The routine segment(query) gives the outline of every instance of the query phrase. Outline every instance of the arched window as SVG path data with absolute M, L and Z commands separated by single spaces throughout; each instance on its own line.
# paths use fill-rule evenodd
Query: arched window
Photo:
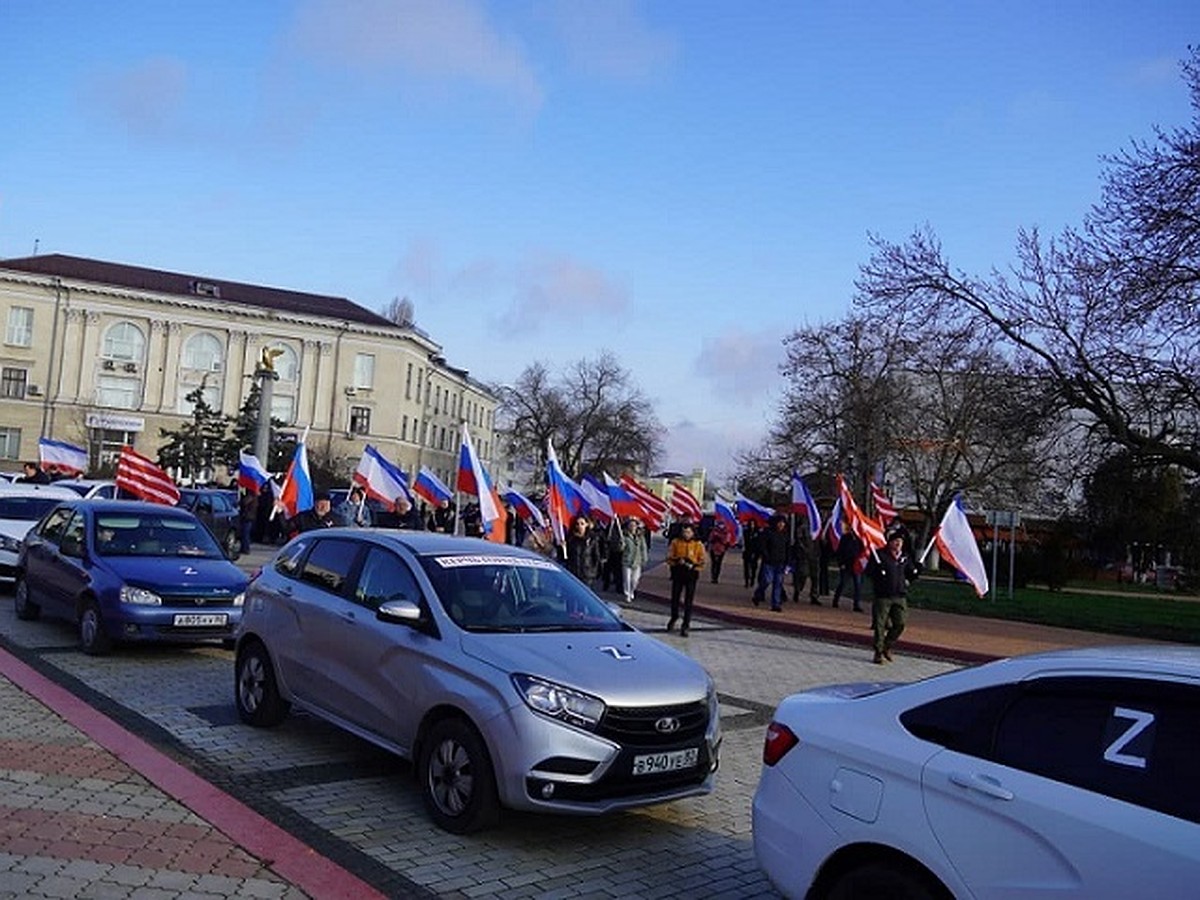
M 298 358 L 294 349 L 285 343 L 272 343 L 268 345 L 271 350 L 283 352 L 274 359 L 274 368 L 279 380 L 285 382 L 296 382 L 298 375 Z
M 114 324 L 105 332 L 102 356 L 107 359 L 140 363 L 144 359 L 145 339 L 143 333 L 138 327 L 128 321 L 123 321 Z
M 221 341 L 213 335 L 208 333 L 197 333 L 188 338 L 184 345 L 182 365 L 184 369 L 205 372 L 222 372 L 224 367 L 224 348 Z

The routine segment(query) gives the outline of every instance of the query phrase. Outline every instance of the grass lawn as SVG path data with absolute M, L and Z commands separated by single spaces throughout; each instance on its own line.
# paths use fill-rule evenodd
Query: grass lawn
M 925 577 L 909 586 L 909 605 L 914 608 L 1021 621 L 1160 640 L 1200 644 L 1200 599 L 1177 597 L 1165 594 L 1106 592 L 1093 592 L 1085 582 L 1056 592 L 1034 587 L 1015 589 L 1012 601 L 1008 599 L 1007 588 L 1002 586 L 996 600 L 977 598 L 973 590 L 965 584 L 938 577 Z

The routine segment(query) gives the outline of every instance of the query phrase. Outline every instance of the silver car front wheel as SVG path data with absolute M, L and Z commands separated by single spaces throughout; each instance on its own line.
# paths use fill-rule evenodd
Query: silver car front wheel
M 423 743 L 419 766 L 419 773 L 425 805 L 435 823 L 446 831 L 458 834 L 474 832 L 493 824 L 499 813 L 495 779 L 490 758 L 482 739 L 468 723 L 458 719 L 446 719 L 434 724 Z

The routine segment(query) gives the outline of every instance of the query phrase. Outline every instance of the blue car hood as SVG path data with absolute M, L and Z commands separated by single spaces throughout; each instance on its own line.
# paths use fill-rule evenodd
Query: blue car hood
M 595 632 L 578 631 L 546 633 L 462 635 L 463 652 L 508 674 L 527 674 L 602 697 L 608 704 L 623 706 L 660 705 L 692 702 L 706 698 L 709 679 L 703 667 L 692 659 L 657 640 L 637 631 Z
M 105 565 L 126 583 L 154 590 L 158 592 L 187 591 L 203 588 L 225 588 L 232 595 L 244 591 L 248 582 L 248 576 L 226 559 L 178 557 L 112 557 L 105 559 Z

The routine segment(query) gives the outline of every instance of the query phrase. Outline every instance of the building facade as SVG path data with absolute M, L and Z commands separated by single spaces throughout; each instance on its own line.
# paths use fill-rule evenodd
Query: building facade
M 87 447 L 93 468 L 111 460 L 125 443 L 153 458 L 163 443 L 159 429 L 176 430 L 191 417 L 193 404 L 185 398 L 199 388 L 212 408 L 235 417 L 250 393 L 255 369 L 268 350 L 277 376 L 272 385 L 272 415 L 297 434 L 309 429 L 308 446 L 354 468 L 368 442 L 408 472 L 424 466 L 452 485 L 464 422 L 482 459 L 490 464 L 496 448 L 493 420 L 497 398 L 466 370 L 446 363 L 439 344 L 417 327 L 399 325 L 346 299 L 59 255 L 0 260 L 0 314 L 6 327 L 0 351 L 0 466 L 37 458 L 39 436 Z

